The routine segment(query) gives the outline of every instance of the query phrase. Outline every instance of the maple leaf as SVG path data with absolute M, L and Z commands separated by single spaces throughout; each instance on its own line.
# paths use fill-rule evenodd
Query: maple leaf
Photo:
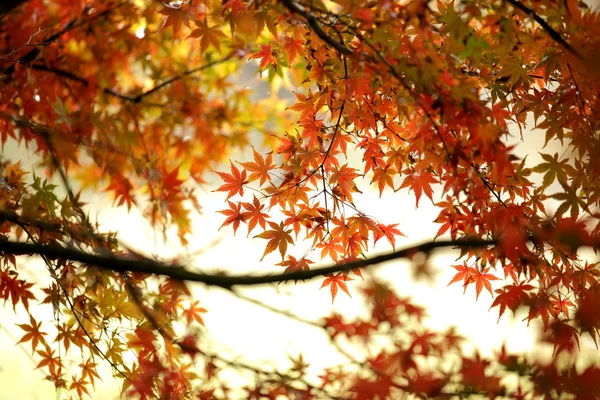
M 337 241 L 332 239 L 324 242 L 320 244 L 321 249 L 321 258 L 328 256 L 334 261 L 337 261 L 340 253 L 343 253 L 344 247 Z
M 270 221 L 268 221 L 269 226 L 273 229 L 267 230 L 255 236 L 256 237 L 269 240 L 267 244 L 261 260 L 268 254 L 272 252 L 277 249 L 279 249 L 282 259 L 283 260 L 286 253 L 288 244 L 292 244 L 293 240 L 290 234 L 291 230 L 286 229 L 286 225 L 282 222 L 278 224 Z
M 306 270 L 306 271 L 310 270 L 310 264 L 313 264 L 314 262 L 304 257 L 297 260 L 294 256 L 287 255 L 287 260 L 281 262 L 275 265 L 286 267 L 283 273 L 291 273 L 297 271 L 302 271 Z
M 82 370 L 82 379 L 88 378 L 92 386 L 95 386 L 95 378 L 102 380 L 99 375 L 97 371 L 99 365 L 92 360 L 93 359 L 88 359 L 88 360 L 79 364 L 79 366 Z
M 357 173 L 357 170 L 348 166 L 348 164 L 344 164 L 344 165 L 338 168 L 334 168 L 330 176 L 330 183 L 334 185 L 337 184 L 337 188 L 340 194 L 347 198 L 352 199 L 351 193 L 357 191 L 356 186 L 354 180 L 361 175 Z
M 468 267 L 465 263 L 464 265 L 452 266 L 458 271 L 448 284 L 449 287 L 453 283 L 455 283 L 462 280 L 463 282 L 464 291 L 466 294 L 466 291 L 468 284 L 474 282 L 472 276 L 475 271 L 472 267 Z
M 497 295 L 489 309 L 499 306 L 500 307 L 498 321 L 499 321 L 505 310 L 508 307 L 514 314 L 519 306 L 526 305 L 530 298 L 527 292 L 534 289 L 533 285 L 525 284 L 523 281 L 516 284 L 507 285 L 500 289 L 495 290 Z
M 346 274 L 342 272 L 334 274 L 326 274 L 325 277 L 326 277 L 321 286 L 323 288 L 329 286 L 332 298 L 332 305 L 340 288 L 343 291 L 350 297 L 352 297 L 347 287 L 346 282 L 353 279 Z
M 184 181 L 178 179 L 179 169 L 178 167 L 172 170 L 171 172 L 163 171 L 163 175 L 162 184 L 164 189 L 168 192 L 179 192 L 181 189 L 181 185 Z
M 137 327 L 134 332 L 128 334 L 127 337 L 128 341 L 128 345 L 135 349 L 142 351 L 147 350 L 155 350 L 154 340 L 156 339 L 155 334 L 141 327 Z
M 302 119 L 308 117 L 313 119 L 316 112 L 316 108 L 313 102 L 313 97 L 311 92 L 309 91 L 309 95 L 305 95 L 300 93 L 294 93 L 298 101 L 287 108 L 300 112 L 300 118 Z
M 550 186 L 556 178 L 561 183 L 566 185 L 567 183 L 568 176 L 576 175 L 576 171 L 574 167 L 568 164 L 568 158 L 561 161 L 558 160 L 558 155 L 556 152 L 553 157 L 547 154 L 539 153 L 546 162 L 536 165 L 532 170 L 537 173 L 544 173 L 542 189 L 543 188 Z
M 223 10 L 225 10 L 230 9 L 231 13 L 231 18 L 235 20 L 237 17 L 242 11 L 246 10 L 247 6 L 245 3 L 240 0 L 227 0 L 223 5 Z
M 393 179 L 392 177 L 398 172 L 392 168 L 375 168 L 373 171 L 373 177 L 371 183 L 377 182 L 377 185 L 379 190 L 380 196 L 383 194 L 383 191 L 387 185 L 393 190 L 394 188 Z
M 29 310 L 29 300 L 34 300 L 35 296 L 30 290 L 33 284 L 17 278 L 16 274 L 11 274 L 12 271 L 0 271 L 0 298 L 4 298 L 6 302 L 9 298 L 13 305 L 13 310 L 16 310 L 16 307 L 20 301 L 28 312 Z
M 574 350 L 576 346 L 579 348 L 579 334 L 576 328 L 563 321 L 556 321 L 550 325 L 548 329 L 544 333 L 544 340 L 554 345 L 554 354 L 558 354 L 564 350 L 570 353 Z
M 556 211 L 556 217 L 560 218 L 567 210 L 571 209 L 571 219 L 577 219 L 579 212 L 580 207 L 586 210 L 587 206 L 586 204 L 578 193 L 577 190 L 572 187 L 570 187 L 565 183 L 559 181 L 563 188 L 564 192 L 551 195 L 549 196 L 562 202 Z
M 492 290 L 490 282 L 492 280 L 500 280 L 492 274 L 486 272 L 491 268 L 487 268 L 483 270 L 478 269 L 474 269 L 472 277 L 476 285 L 476 300 L 484 287 L 489 291 L 492 296 Z
M 248 182 L 246 178 L 247 174 L 245 170 L 240 171 L 234 164 L 230 162 L 231 174 L 215 171 L 222 179 L 225 183 L 215 190 L 217 191 L 229 192 L 226 200 L 239 193 L 243 197 L 243 185 L 247 184 Z
M 198 28 L 192 31 L 189 37 L 196 38 L 201 38 L 200 42 L 201 44 L 201 53 L 204 53 L 208 47 L 211 43 L 217 50 L 220 54 L 220 39 L 227 36 L 216 26 L 209 27 L 205 18 L 204 20 L 200 21 L 195 21 L 195 23 Z
M 557 316 L 562 313 L 567 318 L 569 318 L 569 307 L 573 307 L 574 305 L 567 296 L 563 295 L 555 295 L 557 294 L 551 296 L 550 301 L 554 308 L 554 315 Z
M 324 126 L 323 121 L 312 116 L 307 115 L 306 117 L 300 119 L 300 124 L 303 128 L 301 135 L 302 139 L 308 139 L 308 148 L 314 147 L 318 144 L 322 143 L 322 130 Z
M 32 350 L 34 354 L 39 344 L 41 344 L 48 349 L 48 345 L 44 337 L 48 334 L 40 330 L 41 326 L 41 321 L 39 322 L 36 321 L 30 313 L 30 324 L 17 324 L 20 328 L 26 332 L 17 343 L 25 343 L 31 340 Z
M 374 243 L 377 243 L 378 240 L 384 236 L 386 237 L 388 241 L 392 246 L 393 249 L 395 249 L 396 236 L 406 236 L 397 228 L 398 224 L 391 224 L 385 225 L 381 224 L 377 224 L 378 231 L 374 231 Z
M 245 202 L 241 203 L 247 211 L 244 213 L 244 218 L 248 220 L 248 234 L 259 224 L 264 230 L 267 220 L 268 216 L 269 215 L 263 212 L 265 206 L 254 196 L 252 203 Z
M 266 159 L 259 153 L 253 148 L 254 162 L 244 162 L 240 163 L 250 174 L 247 182 L 252 182 L 258 179 L 261 186 L 267 181 L 271 181 L 271 177 L 269 172 L 275 168 L 272 157 L 272 153 L 269 153 L 266 158 Z
M 269 65 L 275 66 L 277 62 L 273 55 L 270 45 L 260 45 L 261 50 L 252 55 L 251 58 L 260 59 L 260 65 L 258 69 L 263 70 Z
M 163 28 L 173 27 L 173 38 L 175 38 L 183 25 L 190 27 L 191 17 L 188 12 L 185 11 L 180 8 L 172 7 L 165 6 L 158 12 L 166 16 L 166 20 L 162 27 Z
M 51 375 L 55 375 L 61 368 L 62 363 L 59 356 L 55 355 L 55 351 L 49 348 L 50 347 L 46 347 L 42 350 L 38 350 L 37 353 L 41 358 L 40 362 L 37 364 L 36 369 L 42 368 L 43 367 L 47 367 Z
M 410 392 L 421 394 L 434 398 L 440 394 L 442 389 L 445 385 L 447 383 L 447 379 L 437 378 L 430 374 L 425 373 L 424 375 L 418 374 L 414 379 L 410 379 L 408 384 Z
M 430 185 L 438 182 L 432 173 L 425 171 L 419 172 L 414 172 L 406 177 L 403 182 L 399 188 L 409 187 L 414 191 L 416 199 L 416 206 L 418 207 L 419 200 L 423 191 L 433 202 L 432 195 L 433 193 Z
M 115 201 L 120 206 L 127 202 L 127 209 L 130 210 L 132 204 L 136 204 L 135 198 L 134 198 L 132 193 L 133 187 L 129 180 L 120 175 L 111 176 L 111 182 L 109 186 L 104 191 L 114 191 L 115 195 Z
M 80 377 L 76 379 L 74 375 L 72 378 L 72 382 L 70 386 L 70 389 L 74 389 L 77 393 L 80 398 L 82 398 L 84 394 L 89 395 L 90 394 L 86 386 L 90 383 L 89 382 L 85 380 L 83 376 Z
M 185 319 L 188 325 L 195 321 L 204 326 L 204 321 L 201 314 L 208 312 L 205 308 L 199 306 L 199 300 L 194 300 L 190 305 L 182 310 L 182 315 Z
M 305 41 L 302 39 L 296 39 L 290 36 L 285 36 L 284 43 L 281 47 L 282 51 L 286 52 L 288 56 L 288 62 L 290 66 L 296 57 L 299 53 L 300 55 L 304 54 L 304 45 Z

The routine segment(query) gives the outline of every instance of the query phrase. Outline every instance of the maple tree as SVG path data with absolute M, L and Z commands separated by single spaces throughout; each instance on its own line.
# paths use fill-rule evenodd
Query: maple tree
M 17 142 L 21 149 L 13 154 L 3 152 L 0 185 L 0 299 L 17 314 L 26 313 L 29 322 L 17 324 L 23 335 L 18 339 L 53 385 L 72 398 L 90 397 L 99 381 L 98 364 L 108 364 L 122 385 L 122 396 L 134 398 L 239 398 L 241 393 L 221 375 L 230 365 L 247 370 L 254 378 L 242 391 L 247 398 L 442 398 L 475 396 L 521 398 L 600 397 L 600 368 L 559 361 L 576 356 L 583 334 L 598 342 L 600 291 L 598 264 L 582 251 L 600 247 L 600 98 L 600 17 L 584 2 L 575 0 L 435 1 L 308 0 L 70 1 L 13 0 L 0 5 L 0 136 L 3 148 Z M 351 318 L 335 313 L 319 321 L 304 320 L 266 303 L 260 306 L 325 332 L 347 362 L 311 377 L 303 358 L 293 359 L 289 371 L 274 371 L 226 359 L 199 340 L 197 329 L 210 306 L 192 295 L 191 281 L 233 292 L 242 286 L 308 280 L 319 278 L 332 297 L 359 294 L 367 316 Z M 397 259 L 425 259 L 438 248 L 454 248 L 461 254 L 451 283 L 475 288 L 476 298 L 488 293 L 500 315 L 525 309 L 527 321 L 541 321 L 543 340 L 555 349 L 550 360 L 538 360 L 500 350 L 492 358 L 466 353 L 456 331 L 434 332 L 423 325 L 424 309 L 396 293 L 392 284 L 362 277 L 370 266 Z M 187 246 L 193 234 L 192 216 L 201 211 L 200 189 L 216 178 L 224 201 L 222 231 L 252 236 L 274 268 L 263 275 L 213 274 L 129 249 L 115 232 L 103 232 L 83 198 L 90 192 L 105 196 L 116 207 L 137 208 L 165 241 L 175 232 L 180 246 Z M 415 206 L 433 202 L 440 227 L 428 243 L 396 250 L 403 221 L 379 221 L 357 205 L 356 198 L 372 189 L 382 196 L 399 191 L 414 194 Z M 519 138 L 531 128 L 543 130 L 546 138 L 530 156 L 518 158 Z M 251 70 L 272 93 L 258 100 L 242 80 Z M 22 261 L 31 255 L 43 260 L 46 270 L 27 277 Z M 56 317 L 49 322 L 34 312 L 36 304 L 50 304 Z M 375 256 L 368 253 L 374 245 L 387 242 L 395 251 Z M 31 167 L 18 159 L 25 152 L 36 159 Z M 428 274 L 428 262 L 416 263 L 418 274 Z

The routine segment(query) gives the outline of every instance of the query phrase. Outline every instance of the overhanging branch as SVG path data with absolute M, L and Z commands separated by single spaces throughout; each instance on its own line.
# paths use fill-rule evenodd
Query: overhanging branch
M 100 268 L 117 272 L 133 272 L 165 276 L 182 281 L 198 282 L 213 286 L 229 289 L 233 286 L 246 286 L 302 280 L 309 280 L 316 277 L 334 273 L 347 272 L 356 269 L 363 269 L 370 266 L 397 259 L 407 258 L 418 253 L 429 253 L 436 249 L 449 247 L 462 248 L 481 248 L 497 244 L 498 240 L 485 240 L 474 238 L 455 240 L 445 240 L 434 242 L 429 242 L 365 259 L 355 260 L 342 264 L 288 273 L 261 275 L 239 275 L 235 276 L 214 274 L 207 274 L 189 271 L 180 265 L 170 265 L 146 258 L 135 256 L 116 256 L 109 254 L 90 254 L 74 248 L 63 247 L 55 245 L 45 245 L 3 240 L 0 240 L 0 252 L 13 255 L 38 255 L 53 258 L 59 258 L 82 263 Z

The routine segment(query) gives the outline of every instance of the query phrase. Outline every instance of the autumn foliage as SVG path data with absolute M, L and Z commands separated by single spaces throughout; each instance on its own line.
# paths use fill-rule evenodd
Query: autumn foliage
M 583 336 L 597 343 L 600 326 L 600 269 L 588 250 L 600 248 L 600 16 L 581 0 L 427 1 L 308 0 L 68 1 L 14 0 L 0 6 L 0 139 L 3 149 L 0 174 L 0 300 L 17 315 L 27 315 L 17 339 L 60 393 L 71 398 L 93 397 L 96 386 L 113 377 L 99 376 L 98 365 L 109 365 L 124 397 L 145 399 L 280 398 L 441 398 L 480 396 L 490 398 L 600 398 L 600 367 L 575 365 Z M 319 321 L 306 321 L 265 304 L 261 305 L 325 332 L 346 362 L 315 375 L 307 372 L 307 359 L 293 358 L 288 371 L 275 371 L 226 359 L 198 338 L 209 305 L 192 295 L 192 281 L 234 292 L 239 287 L 319 278 L 332 297 L 348 295 L 365 307 L 365 317 L 350 318 L 334 313 Z M 393 284 L 364 276 L 370 265 L 401 258 L 415 261 L 418 274 L 427 274 L 427 257 L 439 247 L 456 248 L 455 277 L 448 283 L 460 290 L 475 287 L 475 299 L 492 295 L 492 309 L 502 319 L 523 309 L 526 321 L 540 321 L 542 340 L 554 349 L 551 359 L 539 360 L 501 350 L 490 358 L 464 351 L 463 338 L 453 330 L 434 332 L 423 325 L 426 310 L 395 292 Z M 129 249 L 117 233 L 101 231 L 94 211 L 81 199 L 93 192 L 115 207 L 139 210 L 161 239 L 186 247 L 193 236 L 192 217 L 201 210 L 208 182 L 216 182 L 223 201 L 221 232 L 251 237 L 272 267 L 261 275 L 217 274 Z M 439 229 L 426 244 L 400 249 L 396 240 L 403 235 L 402 221 L 379 221 L 355 201 L 367 191 L 412 193 L 415 205 L 434 203 Z M 253 376 L 245 387 L 234 387 L 221 373 L 234 365 Z M 534 128 L 546 136 L 526 158 L 515 154 Z M 261 95 L 245 83 L 249 75 L 269 89 Z M 371 249 L 386 242 L 395 252 L 373 256 Z M 38 304 L 50 305 L 54 319 L 35 313 Z M 30 275 L 25 263 L 32 256 L 43 264 Z

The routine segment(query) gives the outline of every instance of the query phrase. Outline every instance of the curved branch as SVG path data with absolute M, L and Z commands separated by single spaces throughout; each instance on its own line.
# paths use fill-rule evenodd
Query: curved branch
M 132 255 L 128 256 L 116 256 L 108 253 L 102 254 L 92 254 L 73 248 L 4 240 L 0 240 L 0 252 L 16 255 L 38 255 L 53 258 L 62 258 L 117 272 L 133 272 L 165 276 L 178 280 L 185 281 L 198 282 L 231 290 L 231 286 L 246 286 L 302 280 L 309 280 L 316 277 L 334 273 L 346 272 L 356 269 L 363 269 L 370 266 L 397 259 L 408 258 L 417 253 L 429 253 L 436 249 L 450 247 L 457 248 L 481 248 L 498 244 L 498 240 L 486 240 L 475 238 L 454 240 L 445 240 L 434 242 L 427 242 L 370 258 L 351 261 L 347 263 L 288 273 L 261 275 L 236 275 L 238 276 L 199 273 L 187 270 L 182 265 L 170 265 L 150 259 Z

